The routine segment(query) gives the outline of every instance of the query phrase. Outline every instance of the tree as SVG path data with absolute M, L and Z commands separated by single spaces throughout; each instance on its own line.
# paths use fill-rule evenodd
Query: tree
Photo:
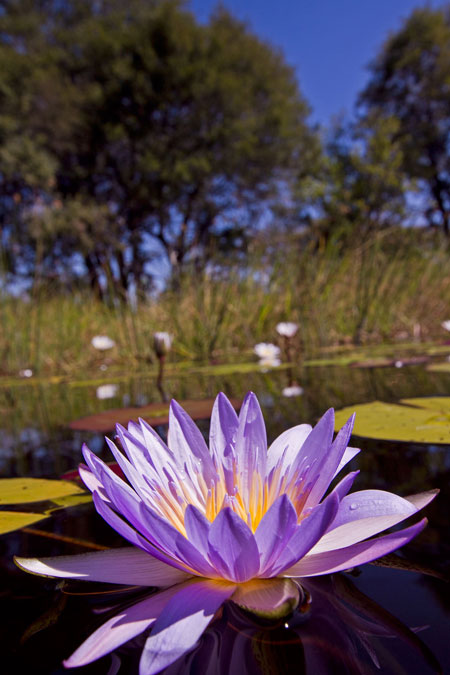
M 361 109 L 371 116 L 394 117 L 398 120 L 399 126 L 396 137 L 401 144 L 403 155 L 402 167 L 406 175 L 419 181 L 424 188 L 428 202 L 426 212 L 430 224 L 439 224 L 446 234 L 450 235 L 450 8 L 446 7 L 438 10 L 427 8 L 415 10 L 401 29 L 387 40 L 371 67 L 371 79 L 360 100 Z
M 307 124 L 308 106 L 300 94 L 293 70 L 285 64 L 281 54 L 254 36 L 247 27 L 220 8 L 206 25 L 200 25 L 181 3 L 169 0 L 158 2 L 107 0 L 93 3 L 88 0 L 74 0 L 63 3 L 40 0 L 39 17 L 21 38 L 34 75 L 26 87 L 31 112 L 23 123 L 29 136 L 42 138 L 44 150 L 56 165 L 50 201 L 63 204 L 59 210 L 47 209 L 45 218 L 61 217 L 61 210 L 75 202 L 108 209 L 115 224 L 106 243 L 102 227 L 91 231 L 101 259 L 108 258 L 108 266 L 125 292 L 131 283 L 144 289 L 151 273 L 148 264 L 157 249 L 165 254 L 177 279 L 184 264 L 193 258 L 202 266 L 215 248 L 246 239 L 238 226 L 239 238 L 233 236 L 241 215 L 265 213 L 313 170 L 320 149 L 316 135 Z M 25 0 L 10 0 L 0 31 L 4 43 L 13 44 L 11 36 L 17 34 L 18 8 L 30 3 Z M 105 275 L 94 254 L 77 246 L 91 275 Z M 67 228 L 57 228 L 59 237 L 67 237 Z
M 320 201 L 323 216 L 319 221 L 321 229 L 326 233 L 327 238 L 333 234 L 345 240 L 345 235 L 364 240 L 371 234 L 388 227 L 402 224 L 406 215 L 406 193 L 412 190 L 412 185 L 406 179 L 402 169 L 403 155 L 401 144 L 397 139 L 399 124 L 396 118 L 367 116 L 358 123 L 347 125 L 339 122 L 331 131 L 326 148 L 325 176 Z

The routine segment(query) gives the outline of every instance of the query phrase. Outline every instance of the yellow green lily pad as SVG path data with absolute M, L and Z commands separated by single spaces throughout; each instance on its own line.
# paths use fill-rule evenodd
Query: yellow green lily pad
M 420 398 L 402 399 L 397 404 L 378 401 L 348 407 L 336 412 L 336 419 L 335 424 L 336 430 L 340 428 L 352 413 L 356 412 L 356 418 L 354 430 L 355 435 L 368 438 L 418 443 L 437 444 L 450 444 L 450 397 L 430 397 L 428 398 Z
M 47 517 L 45 514 L 9 511 L 0 511 L 0 535 L 8 533 L 13 531 L 33 524 Z
M 57 499 L 71 495 L 84 495 L 85 491 L 80 487 L 73 483 L 67 481 L 33 478 L 10 478 L 6 479 L 0 479 L 0 505 L 22 504 Z

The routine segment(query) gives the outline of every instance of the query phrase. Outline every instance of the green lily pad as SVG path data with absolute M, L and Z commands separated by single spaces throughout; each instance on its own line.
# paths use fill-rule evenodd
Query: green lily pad
M 91 493 L 84 493 L 78 494 L 74 494 L 52 499 L 54 505 L 45 511 L 46 515 L 62 509 L 81 505 L 92 501 Z
M 168 423 L 169 415 L 169 404 L 155 403 L 146 406 L 115 409 L 111 409 L 100 413 L 78 419 L 71 422 L 68 426 L 72 429 L 87 431 L 101 432 L 105 433 L 114 429 L 117 423 L 125 425 L 131 420 L 137 421 L 139 417 L 145 419 L 151 426 L 155 426 Z M 206 399 L 202 400 L 191 400 L 179 401 L 180 404 L 193 420 L 209 419 L 211 415 L 214 399 Z M 241 401 L 237 399 L 230 399 L 231 403 L 236 410 L 240 407 Z
M 8 533 L 13 531 L 33 524 L 47 517 L 45 514 L 10 511 L 0 511 L 0 535 Z
M 22 504 L 57 499 L 71 495 L 86 494 L 84 490 L 75 484 L 66 481 L 32 478 L 10 478 L 6 479 L 0 479 L 0 505 L 17 504 Z
M 433 444 L 450 444 L 450 397 L 431 397 L 427 398 L 416 398 L 400 400 L 398 404 L 391 404 L 378 401 L 344 408 L 336 413 L 335 428 L 339 429 L 353 412 L 356 412 L 354 434 L 363 437 L 396 441 Z

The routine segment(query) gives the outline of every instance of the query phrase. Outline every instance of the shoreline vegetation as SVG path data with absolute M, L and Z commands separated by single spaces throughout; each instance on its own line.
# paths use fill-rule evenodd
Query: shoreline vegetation
M 201 274 L 188 267 L 178 288 L 130 303 L 111 297 L 106 303 L 99 300 L 87 289 L 55 289 L 36 280 L 28 295 L 14 297 L 4 291 L 0 297 L 0 379 L 16 377 L 27 368 L 36 377 L 72 377 L 88 372 L 136 371 L 158 367 L 152 348 L 152 334 L 161 329 L 175 336 L 170 366 L 183 368 L 188 363 L 226 364 L 235 361 L 254 361 L 253 346 L 260 341 L 277 342 L 276 323 L 287 320 L 297 322 L 300 330 L 295 338 L 295 361 L 313 359 L 321 354 L 349 350 L 356 346 L 367 346 L 373 351 L 375 344 L 444 341 L 449 337 L 440 324 L 448 318 L 450 303 L 450 278 L 444 273 L 448 263 L 448 245 L 440 234 L 426 230 L 394 228 L 376 233 L 362 241 L 340 245 L 335 241 L 324 242 L 264 234 L 264 240 L 255 240 L 244 264 L 219 261 Z M 116 343 L 112 349 L 100 353 L 91 344 L 92 337 L 99 334 L 108 336 Z

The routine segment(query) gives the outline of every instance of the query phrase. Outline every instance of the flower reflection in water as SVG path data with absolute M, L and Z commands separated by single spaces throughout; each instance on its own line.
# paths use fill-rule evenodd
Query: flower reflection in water
M 247 612 L 232 601 L 225 603 L 192 651 L 184 655 L 161 672 L 165 675 L 185 675 L 189 673 L 201 673 L 207 675 L 257 675 L 265 673 L 295 673 L 299 675 L 359 674 L 405 672 L 402 661 L 404 656 L 418 664 L 415 673 L 442 673 L 441 668 L 435 657 L 417 634 L 418 629 L 410 629 L 385 609 L 360 591 L 346 573 L 329 576 L 302 580 L 298 607 L 288 615 L 277 620 L 264 619 Z M 113 666 L 120 672 L 137 673 L 141 654 L 147 636 L 144 634 L 124 645 L 111 656 Z

